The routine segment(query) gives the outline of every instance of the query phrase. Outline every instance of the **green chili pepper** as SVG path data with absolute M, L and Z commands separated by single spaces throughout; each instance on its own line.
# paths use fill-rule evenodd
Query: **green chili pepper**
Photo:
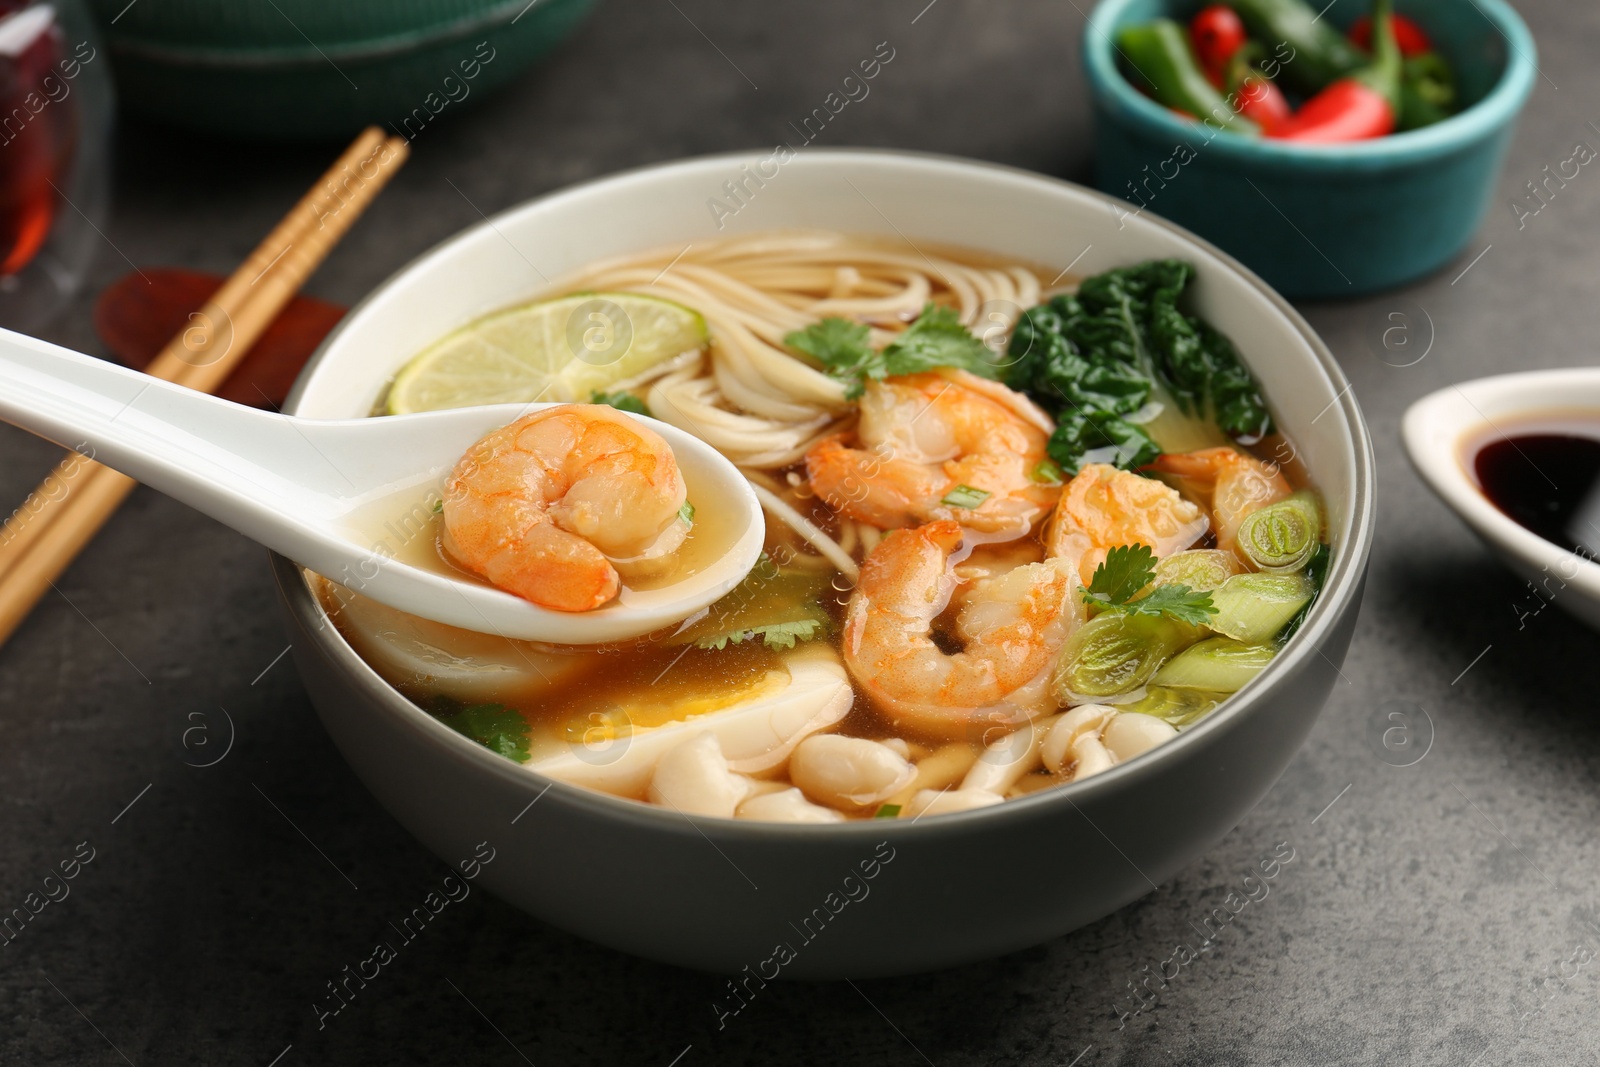
M 1401 103 L 1399 127 L 1404 130 L 1415 129 L 1440 121 L 1454 113 L 1457 100 L 1457 92 L 1453 72 L 1449 65 L 1438 53 L 1429 51 L 1403 60 L 1401 76 Z
M 1118 46 L 1158 103 L 1237 133 L 1256 133 L 1258 126 L 1237 112 L 1208 80 L 1191 48 L 1185 28 L 1173 20 L 1159 19 L 1149 23 L 1123 29 L 1118 36 Z
M 1277 58 L 1284 79 L 1290 86 L 1308 94 L 1317 92 L 1338 78 L 1368 64 L 1368 57 L 1329 22 L 1320 18 L 1316 9 L 1299 0 L 1228 0 L 1254 36 Z M 1292 50 L 1291 54 L 1279 54 L 1283 45 Z

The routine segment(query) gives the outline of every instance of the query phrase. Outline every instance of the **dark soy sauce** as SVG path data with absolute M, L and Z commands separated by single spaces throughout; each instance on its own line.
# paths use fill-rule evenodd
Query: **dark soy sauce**
M 1512 433 L 1490 439 L 1473 453 L 1471 465 L 1481 491 L 1496 507 L 1524 527 L 1554 544 L 1591 553 L 1600 548 L 1600 418 L 1595 418 L 1591 427 L 1580 428 L 1562 419 L 1533 430 Z

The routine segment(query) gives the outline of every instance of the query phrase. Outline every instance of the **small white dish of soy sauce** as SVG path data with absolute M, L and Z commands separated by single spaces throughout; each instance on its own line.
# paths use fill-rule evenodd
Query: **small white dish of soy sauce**
M 1600 627 L 1600 490 L 1600 368 L 1575 368 L 1518 373 L 1478 379 L 1444 388 L 1415 402 L 1406 413 L 1402 430 L 1410 459 L 1429 487 L 1546 599 L 1595 628 Z

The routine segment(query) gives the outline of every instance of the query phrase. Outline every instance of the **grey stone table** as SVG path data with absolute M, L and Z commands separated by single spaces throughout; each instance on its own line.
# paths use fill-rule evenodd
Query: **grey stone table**
M 442 868 L 368 797 L 323 735 L 286 658 L 263 550 L 154 492 L 140 489 L 0 655 L 0 912 L 21 904 L 62 861 L 82 860 L 69 891 L 0 950 L 0 1064 L 608 1063 L 1259 1064 L 1593 1064 L 1600 1056 L 1600 725 L 1595 716 L 1600 638 L 1530 596 L 1417 481 L 1401 454 L 1398 420 L 1409 401 L 1447 383 L 1495 371 L 1591 363 L 1600 319 L 1600 175 L 1584 172 L 1522 226 L 1509 202 L 1540 169 L 1600 140 L 1600 13 L 1587 4 L 1524 0 L 1544 68 L 1487 223 L 1461 261 L 1403 292 L 1303 308 L 1352 377 L 1380 455 L 1380 526 L 1364 612 L 1344 674 L 1312 738 L 1268 797 L 1210 855 L 1140 902 L 1063 939 L 992 962 L 905 980 L 772 986 L 720 1031 L 711 1007 L 721 980 L 617 955 L 544 927 L 483 893 L 453 907 L 341 1013 L 319 1023 L 313 1005 L 380 926 L 434 886 Z M 947 151 L 1088 181 L 1090 121 L 1075 57 L 1087 4 L 903 0 L 865 10 L 842 0 L 776 9 L 710 0 L 610 0 L 564 52 L 501 96 L 426 128 L 406 169 L 310 284 L 313 294 L 352 303 L 406 260 L 480 216 L 576 180 L 683 155 L 775 143 L 881 40 L 897 58 L 819 141 Z M 139 263 L 230 271 L 326 163 L 329 148 L 270 150 L 124 128 L 115 211 L 90 291 Z M 1172 958 L 1255 863 L 1276 849 L 1293 854 L 1266 898 L 1250 904 L 1190 963 Z M 20 501 L 57 453 L 24 433 L 0 431 L 0 501 Z M 1395 701 L 1412 706 L 1412 765 L 1376 740 Z M 185 730 L 205 724 L 223 741 L 223 708 L 236 730 L 231 752 L 210 768 Z M 85 296 L 52 337 L 95 351 Z

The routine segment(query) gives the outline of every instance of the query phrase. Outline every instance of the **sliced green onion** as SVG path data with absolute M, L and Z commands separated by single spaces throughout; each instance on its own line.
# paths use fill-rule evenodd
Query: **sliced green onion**
M 958 484 L 942 498 L 941 503 L 949 507 L 972 510 L 980 507 L 992 494 L 987 491 L 979 489 L 963 484 Z
M 879 807 L 873 818 L 894 818 L 898 817 L 903 807 L 898 804 L 884 804 Z
M 1155 685 L 1222 693 L 1235 693 L 1263 670 L 1275 656 L 1277 650 L 1271 645 L 1247 644 L 1225 637 L 1214 637 L 1193 644 L 1169 660 L 1156 672 L 1151 680 Z
M 1321 532 L 1320 510 L 1311 494 L 1297 493 L 1288 498 L 1262 508 L 1249 515 L 1239 527 L 1237 538 L 1238 547 L 1248 561 L 1262 571 L 1291 572 L 1303 569 L 1318 546 Z
M 1052 460 L 1047 458 L 1039 462 L 1030 472 L 1030 476 L 1033 481 L 1049 485 L 1059 485 L 1065 482 L 1065 474 L 1061 466 Z
M 1061 652 L 1053 680 L 1056 696 L 1064 703 L 1081 702 L 1081 697 L 1100 698 L 1130 692 L 1146 682 L 1172 654 L 1194 640 L 1200 632 L 1195 628 L 1163 616 L 1104 612 L 1077 629 Z
M 1315 584 L 1302 573 L 1277 574 L 1260 573 L 1238 575 L 1228 579 L 1220 588 L 1212 591 L 1212 601 L 1218 612 L 1205 623 L 1213 631 L 1246 643 L 1259 644 L 1272 641 L 1283 629 L 1311 600 L 1315 592 Z
M 694 520 L 696 510 L 693 504 L 686 500 L 680 508 L 679 515 L 679 519 L 687 526 L 692 527 Z
M 1196 549 L 1175 553 L 1160 560 L 1156 565 L 1154 582 L 1159 585 L 1183 584 L 1196 591 L 1209 591 L 1219 588 L 1230 578 L 1240 572 L 1241 568 L 1234 553 L 1219 549 Z
M 435 501 L 432 510 L 434 514 L 441 514 L 443 510 L 443 498 Z

